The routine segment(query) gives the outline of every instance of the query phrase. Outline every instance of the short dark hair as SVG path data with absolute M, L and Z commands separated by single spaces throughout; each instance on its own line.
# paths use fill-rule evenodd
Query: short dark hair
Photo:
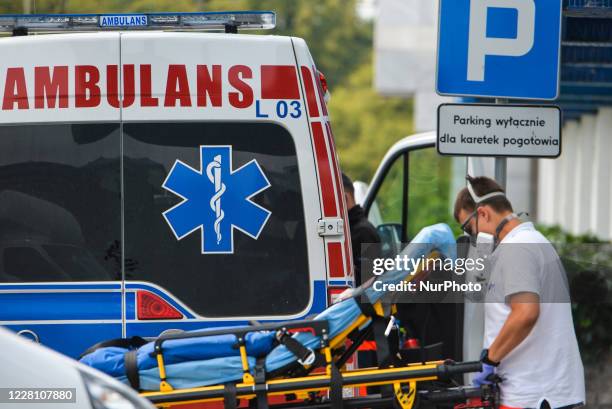
M 342 177 L 343 185 L 345 192 L 350 193 L 350 194 L 354 195 L 354 188 L 352 180 L 343 172 L 342 173 Z
M 483 196 L 490 193 L 497 192 L 505 192 L 503 188 L 494 180 L 490 178 L 482 176 L 478 177 L 472 177 L 468 175 L 466 178 L 473 188 L 474 192 L 477 196 Z M 457 196 L 454 207 L 454 217 L 459 223 L 459 214 L 462 209 L 470 213 L 476 209 L 476 204 L 467 187 L 465 187 L 460 190 Z M 512 205 L 506 196 L 495 196 L 480 203 L 483 205 L 487 205 L 497 212 L 508 211 L 513 212 Z

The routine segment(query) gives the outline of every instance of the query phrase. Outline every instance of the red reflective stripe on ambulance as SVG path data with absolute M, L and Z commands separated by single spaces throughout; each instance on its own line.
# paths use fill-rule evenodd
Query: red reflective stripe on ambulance
M 305 88 L 306 98 L 307 98 L 308 112 L 310 118 L 314 118 L 319 117 L 319 110 L 317 104 L 314 85 L 312 76 L 310 71 L 308 67 L 302 65 L 301 71 Z
M 336 204 L 336 200 L 334 196 L 334 190 L 329 158 L 322 126 L 321 122 L 312 122 L 313 138 L 320 182 L 322 193 L 324 216 L 327 217 L 334 217 L 338 215 Z
M 321 85 L 319 77 L 318 72 L 314 66 L 313 65 L 313 70 L 315 77 L 315 82 L 317 90 L 319 97 L 319 99 L 323 116 L 328 116 L 328 113 L 325 101 L 323 94 L 322 85 Z
M 334 278 L 337 277 L 344 277 L 344 266 L 342 250 L 342 244 L 339 242 L 332 242 L 327 244 L 328 264 L 329 265 L 330 277 Z
M 300 99 L 300 95 L 298 85 L 297 75 L 295 67 L 291 65 L 261 65 L 261 99 Z
M 337 189 L 337 198 L 340 209 L 340 213 L 344 221 L 344 247 L 345 261 L 347 268 L 347 276 L 352 276 L 353 271 L 352 256 L 352 250 L 350 244 L 350 235 L 348 229 L 348 221 L 346 211 L 344 211 L 346 208 L 343 184 L 341 183 L 340 170 L 338 164 L 337 155 L 335 149 L 335 143 L 330 123 L 326 121 L 326 127 L 334 172 Z

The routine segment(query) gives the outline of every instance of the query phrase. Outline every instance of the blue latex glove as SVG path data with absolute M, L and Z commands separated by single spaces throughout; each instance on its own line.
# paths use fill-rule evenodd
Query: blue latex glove
M 493 384 L 492 380 L 494 376 L 496 371 L 496 367 L 483 363 L 482 366 L 482 371 L 473 379 L 472 384 L 475 386 L 479 387 L 485 384 Z

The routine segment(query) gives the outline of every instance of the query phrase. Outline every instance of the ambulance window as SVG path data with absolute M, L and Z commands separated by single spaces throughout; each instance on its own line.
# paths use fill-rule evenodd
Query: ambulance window
M 299 313 L 307 307 L 310 299 L 310 287 L 302 196 L 295 147 L 291 134 L 280 125 L 265 123 L 125 123 L 124 128 L 125 227 L 125 251 L 132 267 L 126 268 L 126 279 L 151 282 L 167 290 L 197 313 L 209 317 L 248 316 L 275 316 Z M 233 236 L 221 238 L 233 241 L 233 253 L 220 254 L 202 253 L 202 235 L 198 228 L 211 213 L 210 204 L 212 194 L 203 199 L 203 209 L 188 211 L 183 219 L 186 231 L 196 229 L 178 241 L 162 213 L 180 203 L 183 199 L 161 187 L 175 163 L 179 160 L 193 169 L 186 172 L 184 188 L 188 191 L 191 186 L 202 184 L 196 191 L 200 193 L 212 185 L 206 170 L 214 158 L 200 160 L 201 147 L 205 145 L 227 153 L 233 172 L 255 159 L 271 186 L 252 196 L 252 201 L 271 212 L 258 238 L 251 238 L 235 227 Z M 239 224 L 248 222 L 243 214 L 232 213 L 233 209 L 240 208 L 241 198 L 232 193 L 221 197 L 219 207 L 225 218 Z M 220 172 L 227 190 L 239 188 L 250 193 L 250 181 L 237 178 L 228 179 L 229 165 L 224 158 Z M 203 240 L 211 240 L 218 244 L 219 236 L 213 232 Z M 210 227 L 213 219 L 206 219 Z M 256 175 L 257 169 L 250 167 Z
M 56 281 L 83 281 L 120 280 L 120 256 L 117 252 L 121 229 L 120 162 L 120 136 L 118 124 L 41 124 L 0 126 L 0 248 L 3 248 L 0 276 L 1 282 Z M 56 249 L 70 249 L 70 257 L 65 253 Z
M 376 195 L 376 208 L 372 207 L 369 215 L 372 221 L 375 216 L 375 212 L 379 212 L 379 216 L 380 220 L 375 224 L 379 225 L 384 224 L 402 224 L 403 201 L 404 175 L 404 167 L 405 155 L 402 155 L 396 159 L 388 170 L 384 179 Z
M 49 279 L 55 279 L 59 281 L 65 281 L 68 277 L 64 274 L 56 267 L 47 261 L 35 248 L 27 247 L 11 247 L 5 249 L 3 255 L 4 269 L 5 273 L 14 277 L 19 277 L 21 281 L 45 281 Z
M 406 221 L 405 217 L 406 211 L 405 205 L 406 187 L 405 183 L 407 166 L 407 158 L 406 154 L 401 154 L 393 160 L 391 164 L 387 169 L 384 177 L 381 183 L 376 188 L 375 200 L 370 205 L 368 211 L 368 218 L 372 224 L 376 227 L 381 240 L 382 245 L 381 249 L 383 257 L 393 257 L 401 251 L 402 239 L 405 235 L 405 227 Z
M 105 274 L 101 267 L 96 261 L 94 257 L 87 251 L 80 247 L 64 245 L 43 245 L 42 248 L 47 253 L 51 260 L 55 263 L 67 274 L 75 279 L 82 280 L 95 280 L 95 278 Z

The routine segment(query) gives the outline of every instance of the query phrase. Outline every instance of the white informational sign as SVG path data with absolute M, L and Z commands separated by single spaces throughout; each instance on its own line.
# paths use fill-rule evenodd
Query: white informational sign
M 556 158 L 561 154 L 561 109 L 556 106 L 498 105 L 484 104 L 441 104 L 438 109 L 437 151 L 443 155 L 474 156 L 518 157 L 529 157 Z

